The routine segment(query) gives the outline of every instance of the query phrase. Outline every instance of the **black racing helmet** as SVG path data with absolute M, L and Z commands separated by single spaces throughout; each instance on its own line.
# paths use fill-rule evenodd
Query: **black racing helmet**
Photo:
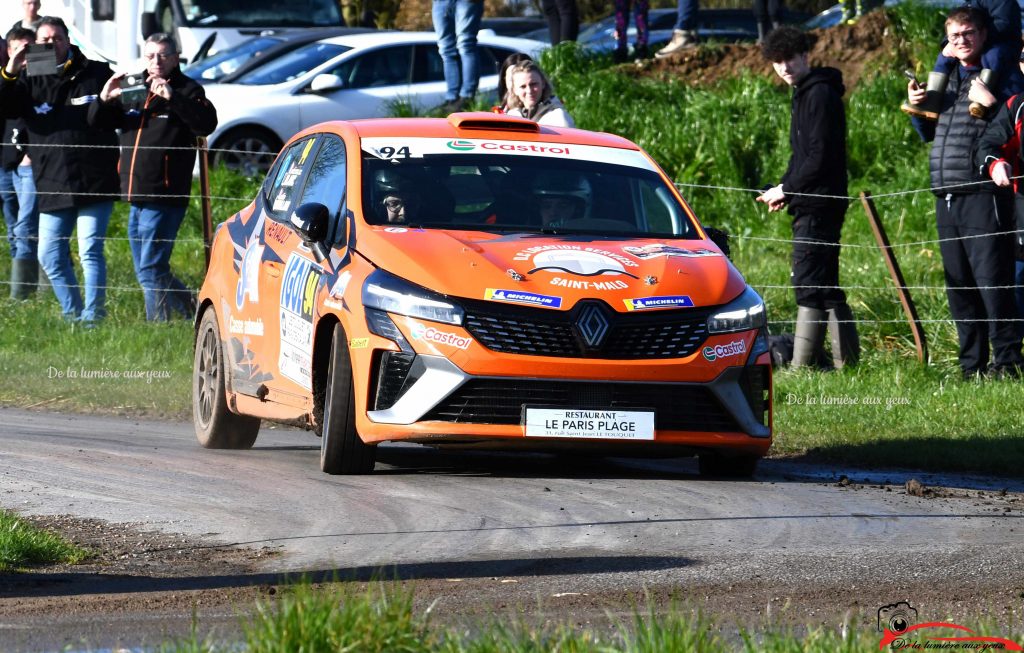
M 562 198 L 572 200 L 576 208 L 573 216 L 566 216 L 565 220 L 585 218 L 589 216 L 593 195 L 591 183 L 582 175 L 574 172 L 555 171 L 550 173 L 540 175 L 534 179 L 531 189 L 532 196 L 538 201 L 544 198 Z

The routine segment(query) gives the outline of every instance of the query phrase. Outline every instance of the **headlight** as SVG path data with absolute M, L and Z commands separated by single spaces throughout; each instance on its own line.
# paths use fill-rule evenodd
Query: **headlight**
M 366 307 L 416 318 L 455 325 L 462 325 L 464 318 L 464 312 L 462 308 L 446 300 L 438 294 L 404 280 L 378 269 L 367 278 L 362 289 L 362 303 Z
M 743 331 L 760 328 L 766 325 L 765 307 L 762 298 L 748 285 L 742 294 L 722 309 L 709 317 L 707 323 L 709 333 L 725 333 Z

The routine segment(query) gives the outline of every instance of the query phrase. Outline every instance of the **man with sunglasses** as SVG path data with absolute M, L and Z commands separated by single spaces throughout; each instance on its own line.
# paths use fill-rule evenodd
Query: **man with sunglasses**
M 116 74 L 103 86 L 99 101 L 90 106 L 89 121 L 93 126 L 120 129 L 121 141 L 120 177 L 122 198 L 130 204 L 128 236 L 137 278 L 143 289 L 147 321 L 164 321 L 176 317 L 191 319 L 194 315 L 192 292 L 171 272 L 170 261 L 173 247 L 188 206 L 196 155 L 196 137 L 209 135 L 217 126 L 216 110 L 206 97 L 202 87 L 181 72 L 176 41 L 169 34 L 157 33 L 147 39 L 142 52 L 147 71 L 133 76 Z

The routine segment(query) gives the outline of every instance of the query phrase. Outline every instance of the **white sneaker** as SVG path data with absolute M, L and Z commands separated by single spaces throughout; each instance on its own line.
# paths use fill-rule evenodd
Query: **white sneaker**
M 656 53 L 656 58 L 662 58 L 670 56 L 685 49 L 696 47 L 698 43 L 698 38 L 695 30 L 674 30 L 672 39 L 666 46 Z

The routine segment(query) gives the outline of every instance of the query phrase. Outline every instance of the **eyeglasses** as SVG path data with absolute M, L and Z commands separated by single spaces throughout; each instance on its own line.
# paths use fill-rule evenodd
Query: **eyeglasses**
M 176 56 L 176 53 L 152 53 L 150 54 L 145 54 L 143 58 L 148 61 L 152 61 L 157 60 L 164 61 Z
M 390 197 L 392 198 L 385 199 L 383 202 L 384 207 L 389 211 L 394 212 L 398 212 L 405 208 L 406 204 L 405 200 L 400 198 Z
M 948 34 L 948 41 L 952 43 L 962 41 L 973 40 L 977 33 L 977 29 L 969 29 L 961 32 L 951 33 Z

